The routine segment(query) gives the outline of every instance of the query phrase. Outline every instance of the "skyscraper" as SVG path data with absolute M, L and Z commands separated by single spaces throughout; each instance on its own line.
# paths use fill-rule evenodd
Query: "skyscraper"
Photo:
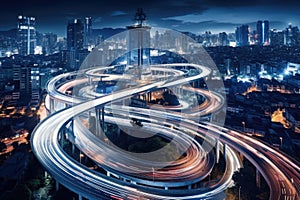
M 273 28 L 270 32 L 270 43 L 273 47 L 274 46 L 284 45 L 284 33 L 281 31 L 274 29 Z
M 218 41 L 218 45 L 221 46 L 228 46 L 229 44 L 228 35 L 224 32 L 220 33 L 219 32 Z
M 35 22 L 35 18 L 33 17 L 28 17 L 20 15 L 19 17 L 18 15 L 18 30 L 17 34 L 18 40 L 18 50 L 20 55 L 25 55 L 34 54 L 34 50 L 36 46 L 36 35 Z
M 84 24 L 84 44 L 85 46 L 89 45 L 89 41 L 92 35 L 92 18 L 90 17 L 85 17 Z
M 57 35 L 53 33 L 45 33 L 47 34 L 43 34 L 42 41 L 42 46 L 44 55 L 45 54 L 52 54 L 55 50 L 55 49 L 57 42 Z
M 293 46 L 298 45 L 300 44 L 299 29 L 297 26 L 292 26 L 290 23 L 289 26 L 285 29 L 284 34 L 284 44 L 289 46 Z
M 256 34 L 257 44 L 260 45 L 268 45 L 269 43 L 269 21 L 265 20 L 266 21 L 258 21 L 257 24 L 257 36 Z
M 243 25 L 241 26 L 236 28 L 236 36 L 237 46 L 245 46 L 249 45 L 249 26 L 247 25 Z
M 34 65 L 30 66 L 30 77 L 31 93 L 31 101 L 39 102 L 37 101 L 39 101 L 40 93 L 39 94 L 40 86 L 40 73 L 39 66 L 36 64 L 32 64 Z
M 73 50 L 78 50 L 83 49 L 84 35 L 84 26 L 80 20 L 79 19 L 75 19 L 75 20 L 68 23 L 67 28 L 67 46 L 68 50 L 75 49 Z
M 128 55 L 127 62 L 130 65 L 136 65 L 138 69 L 138 75 L 141 79 L 143 74 L 144 75 L 151 73 L 151 71 L 149 67 L 150 61 L 150 31 L 151 27 L 145 25 L 144 22 L 146 20 L 146 16 L 142 9 L 138 9 L 136 14 L 135 17 L 136 24 L 135 24 L 131 26 L 127 26 L 128 31 L 127 42 L 127 50 L 129 51 Z

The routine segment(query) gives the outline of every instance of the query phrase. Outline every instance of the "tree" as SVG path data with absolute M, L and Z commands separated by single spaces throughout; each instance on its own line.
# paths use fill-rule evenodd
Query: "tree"
M 237 189 L 237 192 L 240 186 L 242 200 L 243 199 L 249 200 L 256 199 L 256 195 L 258 194 L 258 189 L 256 186 L 256 173 L 254 168 L 247 162 L 246 161 L 243 168 L 242 168 L 237 172 L 235 172 L 232 179 L 234 180 L 236 189 Z
M 24 184 L 18 184 L 14 190 L 6 195 L 5 195 L 3 199 L 6 200 L 13 200 L 18 199 L 27 200 L 31 200 L 32 198 L 32 193 L 28 187 Z

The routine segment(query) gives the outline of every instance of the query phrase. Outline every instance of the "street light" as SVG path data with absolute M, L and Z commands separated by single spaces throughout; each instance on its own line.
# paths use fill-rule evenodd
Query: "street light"
M 281 137 L 279 137 L 280 141 L 280 148 L 282 146 L 283 138 Z
M 240 200 L 240 198 L 241 186 L 239 186 L 239 190 L 238 199 Z
M 243 129 L 244 133 L 245 131 L 245 121 L 242 121 Z
M 81 164 L 81 160 L 84 156 L 84 154 L 80 153 L 79 158 L 80 156 L 80 162 Z

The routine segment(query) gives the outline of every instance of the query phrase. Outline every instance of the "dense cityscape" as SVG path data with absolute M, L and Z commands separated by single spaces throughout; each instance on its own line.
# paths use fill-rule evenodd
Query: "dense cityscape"
M 147 22 L 149 17 L 140 7 L 132 16 L 134 20 L 127 27 L 111 28 L 94 27 L 95 18 L 89 16 L 69 19 L 65 26 L 65 36 L 59 36 L 55 31 L 44 33 L 36 29 L 40 19 L 34 16 L 15 15 L 16 28 L 0 31 L 0 199 L 96 199 L 121 199 L 299 199 L 300 133 L 300 32 L 297 24 L 287 23 L 284 29 L 278 29 L 267 19 L 257 19 L 256 25 L 240 24 L 229 32 L 214 33 L 209 30 L 200 33 L 151 27 Z M 92 189 L 97 182 L 87 183 L 94 175 L 84 175 L 80 172 L 72 179 L 56 179 L 60 172 L 51 171 L 49 162 L 55 157 L 43 160 L 45 155 L 41 153 L 43 137 L 37 138 L 39 132 L 56 130 L 55 117 L 49 122 L 48 118 L 55 115 L 63 122 L 64 118 L 55 113 L 66 113 L 74 105 L 72 120 L 62 124 L 56 138 L 61 149 L 69 159 L 102 176 L 116 184 L 116 189 L 104 181 L 99 185 L 99 194 Z M 117 147 L 136 153 L 144 153 L 168 146 L 166 154 L 158 161 L 153 161 L 158 167 L 148 166 L 136 159 L 117 154 L 118 150 L 108 148 L 104 145 Z M 187 57 L 191 54 L 201 54 L 205 50 L 210 59 L 196 63 L 189 63 Z M 197 145 L 211 139 L 194 135 L 201 127 L 212 138 L 217 134 L 216 144 Z M 148 141 L 126 134 L 128 130 L 145 134 L 149 137 Z M 122 110 L 129 98 L 130 113 L 126 117 Z M 95 107 L 90 107 L 82 101 L 82 96 L 92 102 Z M 223 86 L 209 85 L 210 81 L 221 81 Z M 73 180 L 88 193 L 69 184 Z M 268 163 L 281 169 L 280 173 L 268 167 Z M 101 141 L 90 146 L 85 140 L 97 140 Z M 151 126 L 161 133 L 151 136 Z M 255 158 L 250 152 L 252 147 L 259 153 Z M 184 152 L 180 152 L 185 144 L 191 145 Z M 145 109 L 154 110 L 150 118 Z M 127 88 L 131 88 L 125 96 L 121 91 Z M 182 83 L 182 77 L 189 82 L 188 86 Z M 105 100 L 111 94 L 116 100 Z M 164 124 L 153 124 L 163 118 Z M 79 107 L 76 103 L 86 106 L 85 111 Z M 96 101 L 102 98 L 103 102 L 96 106 Z M 75 115 L 82 126 L 76 125 Z M 190 165 L 189 170 L 185 171 L 184 165 Z M 136 45 L 139 50 L 130 52 Z M 279 187 L 274 184 L 276 175 Z M 160 109 L 170 114 L 160 114 Z M 162 167 L 159 162 L 170 164 Z M 175 138 L 170 132 L 181 136 Z M 240 144 L 232 138 L 245 142 Z M 104 150 L 97 148 L 101 145 L 105 146 Z M 99 63 L 109 63 L 100 67 Z M 76 182 L 78 175 L 82 181 Z M 219 120 L 218 115 L 226 116 Z M 270 160 L 263 161 L 264 156 Z M 69 168 L 77 169 L 75 165 Z

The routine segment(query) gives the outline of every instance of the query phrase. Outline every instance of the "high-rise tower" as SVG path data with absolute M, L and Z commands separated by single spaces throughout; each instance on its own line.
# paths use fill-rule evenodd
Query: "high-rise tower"
M 290 23 L 289 25 L 284 31 L 284 44 L 289 46 L 293 46 L 298 45 L 300 44 L 299 29 L 297 26 L 292 26 Z
M 18 40 L 18 50 L 20 55 L 25 55 L 34 54 L 34 50 L 36 46 L 36 40 L 35 18 L 33 17 L 29 17 L 20 15 L 19 17 L 18 15 L 18 30 L 17 34 Z
M 149 67 L 150 61 L 150 31 L 151 27 L 145 25 L 146 16 L 142 9 L 138 9 L 135 15 L 135 24 L 131 26 L 127 26 L 128 31 L 127 42 L 127 50 L 129 51 L 127 60 L 127 64 L 137 66 L 138 70 L 138 74 L 139 78 L 148 74 L 151 72 Z
M 67 46 L 68 50 L 74 49 L 77 50 L 83 49 L 84 35 L 84 26 L 82 23 L 79 19 L 75 19 L 75 20 L 68 23 L 67 28 Z
M 237 45 L 240 46 L 245 46 L 249 45 L 249 26 L 247 25 L 243 25 L 241 26 L 236 28 L 236 37 Z
M 92 18 L 90 17 L 85 17 L 84 24 L 84 44 L 85 46 L 89 45 L 89 41 L 92 34 Z
M 257 44 L 260 45 L 268 45 L 269 43 L 269 21 L 265 20 L 266 21 L 258 21 L 257 24 Z

